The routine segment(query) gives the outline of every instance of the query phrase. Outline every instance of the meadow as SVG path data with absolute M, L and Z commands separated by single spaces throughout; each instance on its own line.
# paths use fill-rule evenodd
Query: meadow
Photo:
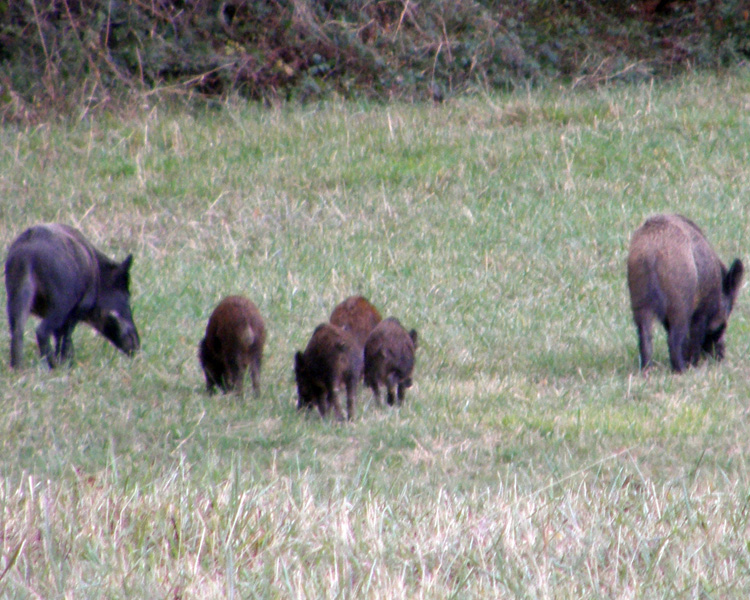
M 0 597 L 29 598 L 746 598 L 750 592 L 750 296 L 741 292 L 727 332 L 727 356 L 721 364 L 708 360 L 679 377 L 671 374 L 663 329 L 655 331 L 655 369 L 641 376 L 625 278 L 629 234 L 651 213 L 680 211 L 697 221 L 725 263 L 738 256 L 750 263 L 750 76 L 746 69 L 723 75 L 691 75 L 671 82 L 591 89 L 558 88 L 452 99 L 441 105 L 329 103 L 264 107 L 237 100 L 191 108 L 144 101 L 127 115 L 79 114 L 64 122 L 0 129 L 0 240 L 4 248 L 28 225 L 52 220 L 73 224 L 112 258 L 134 253 L 132 294 L 143 350 L 130 360 L 83 324 L 75 332 L 74 365 L 50 372 L 37 356 L 33 318 L 27 326 L 24 371 L 9 370 L 7 320 L 0 330 Z M 402 408 L 377 407 L 369 390 L 360 389 L 355 420 L 342 424 L 297 412 L 292 357 L 341 299 L 357 292 L 420 334 L 414 383 Z M 229 293 L 244 293 L 258 305 L 269 329 L 259 396 L 207 395 L 195 352 L 215 303 Z

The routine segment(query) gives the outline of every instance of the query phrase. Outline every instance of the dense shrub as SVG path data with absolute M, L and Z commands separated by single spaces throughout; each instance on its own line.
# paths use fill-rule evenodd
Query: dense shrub
M 16 2 L 0 1 L 0 94 L 4 117 L 32 117 L 51 107 L 60 110 L 104 104 L 130 90 L 154 90 L 217 96 L 235 93 L 254 99 L 306 98 L 332 94 L 386 98 L 435 98 L 477 87 L 498 88 L 559 78 L 575 84 L 593 84 L 620 79 L 628 80 L 673 74 L 691 66 L 717 67 L 745 60 L 750 54 L 750 0 L 645 0 L 626 2 L 555 0 L 438 0 L 415 2 L 411 0 L 181 0 L 28 0 Z

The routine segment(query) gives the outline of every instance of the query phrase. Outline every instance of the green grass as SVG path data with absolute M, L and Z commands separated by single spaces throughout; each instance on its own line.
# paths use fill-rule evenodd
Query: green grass
M 663 331 L 656 334 L 656 369 L 641 377 L 623 267 L 630 233 L 652 212 L 685 212 L 701 225 L 724 262 L 747 253 L 750 187 L 750 79 L 744 71 L 721 77 L 693 76 L 667 84 L 456 99 L 441 106 L 332 104 L 266 109 L 235 102 L 206 111 L 154 106 L 128 118 L 100 117 L 0 131 L 0 238 L 5 246 L 29 224 L 55 220 L 74 224 L 113 258 L 134 252 L 133 307 L 144 348 L 129 360 L 83 325 L 76 330 L 74 366 L 49 372 L 36 355 L 32 321 L 26 330 L 26 370 L 9 371 L 7 325 L 0 336 L 0 596 L 18 598 L 227 598 L 746 597 L 750 589 L 748 425 L 750 317 L 743 292 L 731 320 L 724 363 L 707 362 L 681 376 L 671 375 Z M 358 292 L 420 334 L 414 385 L 401 409 L 379 408 L 362 388 L 354 422 L 341 425 L 297 412 L 291 359 L 337 302 Z M 260 397 L 206 396 L 196 352 L 208 315 L 222 296 L 243 292 L 259 306 L 269 329 Z

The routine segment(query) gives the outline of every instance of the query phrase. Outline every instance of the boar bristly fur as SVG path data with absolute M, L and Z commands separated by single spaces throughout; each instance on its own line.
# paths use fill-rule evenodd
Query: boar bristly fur
M 334 325 L 323 323 L 316 328 L 304 352 L 295 353 L 295 376 L 298 393 L 298 409 L 317 407 L 321 416 L 325 418 L 331 408 L 334 412 L 337 420 L 344 420 L 337 393 L 342 388 L 346 390 L 347 404 L 347 417 L 350 421 L 354 415 L 354 406 L 357 389 L 363 370 L 363 349 L 348 331 Z
M 724 336 L 727 323 L 742 282 L 744 271 L 743 263 L 737 258 L 727 270 L 696 224 L 681 215 L 657 215 L 648 219 L 632 236 L 627 263 L 628 284 L 633 315 L 638 334 L 641 369 L 651 366 L 652 352 L 652 328 L 654 319 L 661 321 L 667 332 L 671 368 L 677 373 L 697 363 L 704 352 L 720 360 L 724 357 Z
M 380 386 L 385 386 L 387 391 L 387 401 L 389 405 L 394 405 L 397 397 L 399 406 L 403 403 L 406 389 L 412 385 L 412 376 L 415 360 L 415 351 L 417 347 L 417 332 L 413 329 L 407 332 L 397 319 L 390 317 L 380 322 L 369 335 L 364 349 L 365 361 L 365 371 L 364 376 L 365 382 L 372 390 L 377 403 L 381 405 Z
M 61 224 L 45 224 L 29 228 L 11 243 L 5 263 L 5 280 L 7 296 L 7 309 L 11 340 L 10 363 L 12 368 L 19 368 L 22 362 L 24 325 L 31 313 L 42 319 L 35 332 L 40 353 L 52 369 L 61 362 L 73 358 L 72 332 L 80 321 L 88 323 L 103 335 L 122 352 L 131 355 L 140 348 L 140 340 L 131 314 L 129 285 L 132 254 L 120 264 L 108 258 L 93 246 L 77 229 Z M 54 351 L 49 341 L 52 335 L 55 339 Z
M 336 306 L 332 312 L 329 320 L 331 324 L 338 326 L 350 332 L 359 344 L 363 348 L 370 333 L 382 319 L 381 315 L 375 307 L 365 298 L 361 296 L 350 296 Z
M 256 397 L 260 392 L 260 374 L 263 350 L 266 336 L 264 322 L 256 305 L 244 296 L 228 296 L 217 305 L 208 321 L 205 334 L 199 345 L 199 359 L 205 375 L 207 391 L 212 394 L 217 386 L 225 393 L 234 390 L 241 394 L 246 373 L 249 368 L 254 393 Z

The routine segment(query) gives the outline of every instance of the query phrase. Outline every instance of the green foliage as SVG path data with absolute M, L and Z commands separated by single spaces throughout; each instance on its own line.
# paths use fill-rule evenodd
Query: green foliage
M 746 60 L 750 52 L 750 4 L 745 0 L 669 2 L 573 2 L 559 0 L 499 2 L 474 0 L 415 2 L 400 0 L 325 2 L 318 0 L 198 0 L 194 2 L 152 2 L 49 0 L 42 2 L 17 2 L 0 6 L 0 81 L 4 118 L 41 118 L 49 109 L 66 112 L 108 104 L 129 91 L 155 91 L 225 97 L 235 93 L 251 99 L 313 99 L 331 96 L 418 99 L 443 97 L 472 89 L 505 89 L 555 79 L 590 85 L 616 80 L 635 81 L 678 73 L 689 66 L 720 67 Z

